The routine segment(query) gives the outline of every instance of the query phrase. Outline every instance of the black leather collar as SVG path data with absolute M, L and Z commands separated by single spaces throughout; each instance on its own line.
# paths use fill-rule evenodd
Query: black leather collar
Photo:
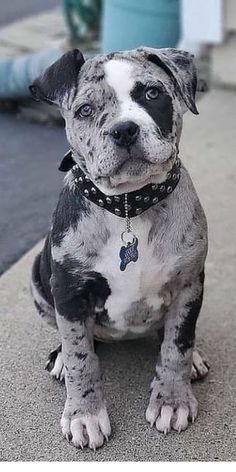
M 132 218 L 139 215 L 151 207 L 169 196 L 175 189 L 179 181 L 181 175 L 180 171 L 181 167 L 181 162 L 179 158 L 177 158 L 172 168 L 168 173 L 165 181 L 159 184 L 149 184 L 138 190 L 127 193 L 128 211 L 128 216 Z M 82 195 L 95 204 L 120 217 L 125 218 L 125 194 L 110 196 L 106 195 L 100 190 L 94 184 L 84 173 L 79 166 L 79 165 L 74 162 L 71 152 L 68 152 L 62 162 L 62 164 L 59 169 L 64 171 L 72 168 L 72 172 L 79 191 Z M 67 165 L 69 161 L 70 163 L 65 170 L 65 162 Z

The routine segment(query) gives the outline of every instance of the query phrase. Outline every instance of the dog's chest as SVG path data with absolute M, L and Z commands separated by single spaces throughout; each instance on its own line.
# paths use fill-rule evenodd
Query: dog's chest
M 111 235 L 106 244 L 103 248 L 96 263 L 95 270 L 100 273 L 106 278 L 111 292 L 105 303 L 105 308 L 107 312 L 112 334 L 111 337 L 122 337 L 128 335 L 141 335 L 149 330 L 161 320 L 163 313 L 162 307 L 165 301 L 161 293 L 164 285 L 167 283 L 171 269 L 171 264 L 167 261 L 164 263 L 159 262 L 158 257 L 156 253 L 155 242 L 149 243 L 148 236 L 151 226 L 150 222 L 136 221 L 133 222 L 133 230 L 138 239 L 138 250 L 139 256 L 137 262 L 130 262 L 124 271 L 120 271 L 120 263 L 119 254 L 122 244 L 121 237 L 121 233 L 124 229 L 124 222 L 116 220 L 116 225 L 112 225 Z

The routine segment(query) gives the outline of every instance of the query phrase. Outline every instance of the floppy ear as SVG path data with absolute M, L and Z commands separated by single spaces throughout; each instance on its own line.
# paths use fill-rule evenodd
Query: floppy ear
M 47 101 L 50 104 L 55 104 L 60 105 L 65 94 L 68 90 L 68 92 L 74 87 L 76 92 L 78 76 L 80 70 L 85 61 L 83 55 L 78 49 L 71 50 L 65 54 L 48 68 L 45 71 L 42 75 L 37 78 L 29 88 L 33 96 L 37 100 Z
M 76 163 L 73 158 L 72 156 L 72 152 L 70 149 L 64 156 L 58 169 L 59 170 L 63 172 L 68 172 Z
M 169 75 L 178 88 L 183 100 L 188 108 L 193 114 L 198 114 L 198 112 L 195 101 L 195 97 L 197 86 L 197 79 L 196 68 L 193 60 L 194 56 L 188 52 L 172 48 L 165 48 L 161 49 L 147 48 L 143 47 L 138 49 L 139 52 L 143 52 L 148 60 L 160 67 Z

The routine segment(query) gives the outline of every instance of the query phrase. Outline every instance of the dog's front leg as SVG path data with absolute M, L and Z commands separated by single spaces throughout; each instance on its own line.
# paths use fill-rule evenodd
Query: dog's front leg
M 56 289 L 54 292 L 57 322 L 62 342 L 62 352 L 65 370 L 66 399 L 65 406 L 61 421 L 61 425 L 63 434 L 68 440 L 71 439 L 74 445 L 82 448 L 87 445 L 94 450 L 103 445 L 105 437 L 108 438 L 111 432 L 110 424 L 103 396 L 102 384 L 98 358 L 94 351 L 93 340 L 93 334 L 94 318 L 90 311 L 91 307 L 81 294 L 74 295 L 61 296 L 61 292 Z
M 191 374 L 192 358 L 195 335 L 195 329 L 197 318 L 201 308 L 203 292 L 204 273 L 202 272 L 194 282 L 185 286 L 175 299 L 166 315 L 164 331 L 164 338 L 156 367 L 156 374 L 151 385 L 152 390 L 149 405 L 146 412 L 146 418 L 152 425 L 156 424 L 157 430 L 166 434 L 173 428 L 179 432 L 187 428 L 189 420 L 194 421 L 197 415 L 198 409 L 198 403 L 193 394 L 190 380 Z

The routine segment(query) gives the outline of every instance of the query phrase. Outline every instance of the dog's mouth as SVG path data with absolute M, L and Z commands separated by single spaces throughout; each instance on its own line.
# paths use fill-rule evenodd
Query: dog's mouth
M 166 180 L 166 176 L 173 166 L 175 160 L 175 156 L 174 154 L 161 163 L 153 163 L 143 158 L 138 160 L 138 167 L 137 164 L 137 160 L 133 159 L 128 160 L 121 164 L 111 176 L 99 176 L 96 180 L 96 185 L 105 193 L 109 195 L 113 195 L 131 192 L 139 189 L 151 183 L 160 183 Z

